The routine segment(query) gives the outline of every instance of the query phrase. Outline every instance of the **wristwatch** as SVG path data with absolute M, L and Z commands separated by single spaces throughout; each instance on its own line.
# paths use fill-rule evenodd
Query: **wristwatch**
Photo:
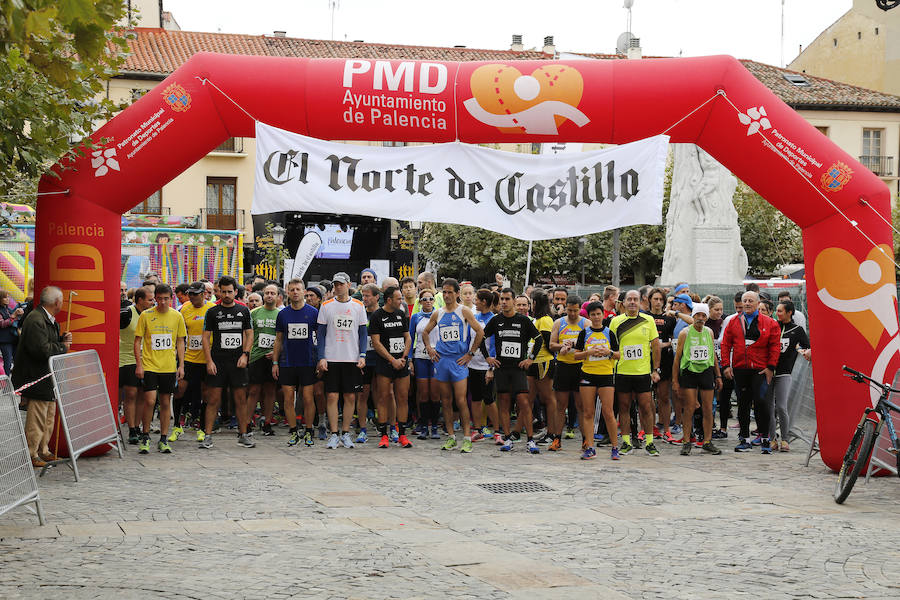
M 473 357 L 475 356 L 475 352 L 473 351 L 469 351 L 467 354 L 471 357 Z

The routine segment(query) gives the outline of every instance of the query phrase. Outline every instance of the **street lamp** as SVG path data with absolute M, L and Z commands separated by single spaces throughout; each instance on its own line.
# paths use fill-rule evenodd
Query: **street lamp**
M 583 236 L 578 239 L 578 250 L 579 256 L 581 260 L 581 285 L 583 289 L 585 286 L 585 259 L 587 238 Z
M 287 230 L 280 224 L 276 224 L 271 231 L 273 239 L 273 242 L 277 249 L 276 268 L 276 275 L 277 273 L 276 281 L 281 282 L 282 276 L 283 249 L 284 237 Z
M 423 225 L 423 221 L 408 221 L 409 228 L 413 236 L 413 278 L 417 280 L 418 274 L 418 245 Z

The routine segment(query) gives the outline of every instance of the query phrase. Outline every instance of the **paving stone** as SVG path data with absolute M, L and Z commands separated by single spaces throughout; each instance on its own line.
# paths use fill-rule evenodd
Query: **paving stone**
M 61 537 L 104 537 L 109 538 L 124 537 L 125 534 L 122 528 L 116 523 L 64 523 L 57 526 Z

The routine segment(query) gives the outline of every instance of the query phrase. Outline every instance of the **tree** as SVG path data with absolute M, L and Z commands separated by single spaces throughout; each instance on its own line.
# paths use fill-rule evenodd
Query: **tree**
M 802 234 L 800 228 L 791 221 L 743 182 L 739 183 L 733 199 L 741 232 L 741 242 L 747 254 L 749 263 L 749 274 L 760 276 L 771 274 L 779 265 L 803 262 Z
M 101 96 L 105 81 L 112 77 L 124 60 L 127 44 L 125 31 L 114 29 L 125 13 L 125 3 L 120 0 L 2 0 L 0 13 L 0 118 L 0 195 L 24 188 L 33 194 L 38 179 L 52 164 L 73 153 L 83 153 L 84 149 L 72 149 L 72 142 L 80 139 L 94 130 L 96 122 L 105 120 L 122 107 Z M 95 146 L 86 138 L 83 145 L 89 149 Z

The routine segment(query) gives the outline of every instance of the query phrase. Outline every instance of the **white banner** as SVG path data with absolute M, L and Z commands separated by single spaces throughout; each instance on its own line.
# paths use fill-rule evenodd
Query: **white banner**
M 289 272 L 292 278 L 303 279 L 308 268 L 323 242 L 319 234 L 313 231 L 309 231 L 303 237 L 298 247 L 293 264 Z
M 662 135 L 608 149 L 574 154 L 538 155 L 505 152 L 459 143 L 387 148 L 327 142 L 257 123 L 257 166 L 252 215 L 283 211 L 312 211 L 476 226 L 524 240 L 539 240 L 578 236 L 638 224 L 660 224 L 668 137 Z

